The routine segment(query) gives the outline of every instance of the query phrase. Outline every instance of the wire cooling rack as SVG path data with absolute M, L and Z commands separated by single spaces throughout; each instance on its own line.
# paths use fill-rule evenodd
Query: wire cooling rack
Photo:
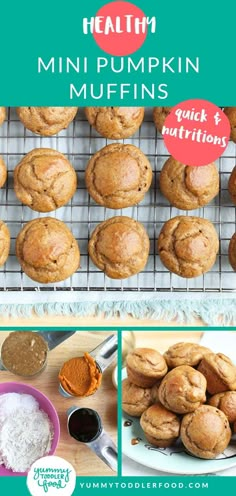
M 0 153 L 6 162 L 8 169 L 8 177 L 6 185 L 0 190 L 0 218 L 7 223 L 11 233 L 11 246 L 10 255 L 4 266 L 0 268 L 0 290 L 11 291 L 123 291 L 188 292 L 236 292 L 236 276 L 228 261 L 228 246 L 230 238 L 236 230 L 236 208 L 232 205 L 227 188 L 229 176 L 236 162 L 236 145 L 230 142 L 224 154 L 218 161 L 220 176 L 220 194 L 206 207 L 187 213 L 170 206 L 159 190 L 159 173 L 168 155 L 161 136 L 155 129 L 152 119 L 151 109 L 146 109 L 146 117 L 138 133 L 130 139 L 122 141 L 138 146 L 148 157 L 153 169 L 153 180 L 152 185 L 144 200 L 137 206 L 121 210 L 111 210 L 98 205 L 89 196 L 85 186 L 84 173 L 87 162 L 92 155 L 104 146 L 112 142 L 100 137 L 89 125 L 84 115 L 83 109 L 79 110 L 76 118 L 67 129 L 51 138 L 37 136 L 25 129 L 18 119 L 14 108 L 8 108 L 8 120 L 0 128 Z M 65 281 L 52 285 L 37 284 L 23 273 L 15 255 L 15 242 L 17 235 L 25 222 L 48 215 L 60 219 L 68 225 L 79 243 L 81 254 L 81 269 Z M 66 206 L 48 214 L 40 214 L 23 205 L 17 200 L 13 188 L 13 169 L 28 151 L 38 147 L 46 147 L 53 148 L 65 154 L 73 165 L 78 175 L 78 188 L 70 203 Z M 185 214 L 203 217 L 213 222 L 220 237 L 220 251 L 215 264 L 211 271 L 197 278 L 185 279 L 169 272 L 162 264 L 157 252 L 157 239 L 164 222 L 172 217 Z M 107 277 L 94 266 L 88 255 L 88 241 L 92 232 L 98 223 L 115 215 L 128 215 L 143 223 L 150 238 L 151 246 L 149 259 L 144 271 L 126 280 L 113 280 Z

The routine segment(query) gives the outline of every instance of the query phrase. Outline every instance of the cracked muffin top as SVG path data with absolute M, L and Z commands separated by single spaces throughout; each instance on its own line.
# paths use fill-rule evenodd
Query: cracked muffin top
M 175 368 L 168 373 L 161 382 L 158 393 L 159 400 L 167 409 L 180 414 L 191 412 L 197 409 L 200 405 L 206 401 L 206 380 L 203 374 L 191 367 L 186 365 L 182 365 Z
M 210 351 L 209 349 L 196 343 L 179 342 L 173 345 L 164 353 L 164 357 L 166 361 L 169 368 L 173 368 L 178 366 L 183 365 L 195 366 L 199 364 L 201 360 L 205 353 L 209 353 Z
M 177 161 L 171 156 L 165 163 L 160 174 L 160 188 L 162 193 L 169 201 L 172 205 L 179 209 L 188 210 L 192 210 L 208 204 L 219 192 L 219 174 L 216 165 L 213 163 L 201 167 L 197 167 L 185 165 Z
M 169 114 L 173 107 L 154 107 L 153 112 L 153 119 L 156 127 L 161 134 L 162 130 L 165 120 Z
M 236 391 L 225 391 L 227 392 L 218 393 L 212 396 L 208 401 L 209 405 L 213 406 L 221 410 L 225 414 L 228 419 L 230 423 L 232 423 L 236 421 Z
M 28 206 L 33 210 L 40 212 L 50 212 L 66 204 L 75 193 L 77 184 L 77 178 L 75 170 L 63 154 L 52 149 L 42 148 L 32 150 L 26 155 L 17 166 L 14 171 L 14 188 L 17 198 L 24 204 Z
M 140 417 L 142 414 L 152 403 L 151 388 L 142 388 L 132 383 L 127 379 L 122 380 L 122 409 L 129 415 Z
M 146 348 L 137 348 L 130 353 L 129 353 L 126 360 L 127 370 L 128 377 L 131 382 L 141 387 L 151 387 L 161 378 L 167 373 L 168 368 L 165 360 L 161 354 L 157 350 Z
M 80 254 L 78 244 L 69 228 L 61 221 L 50 217 L 45 217 L 32 220 L 25 225 L 18 235 L 16 241 L 16 254 L 20 264 L 25 273 L 32 279 L 41 283 L 58 282 L 68 278 L 79 268 Z
M 175 413 L 169 411 L 159 403 L 151 406 L 141 415 L 140 424 L 143 430 L 148 441 L 152 444 L 156 446 L 163 447 L 167 447 L 171 445 L 175 442 L 179 435 L 180 429 L 180 420 Z
M 230 139 L 235 142 L 236 142 L 236 107 L 225 107 L 224 110 L 225 115 L 228 117 L 230 123 L 231 129 Z
M 6 118 L 6 107 L 0 107 L 0 124 L 1 126 Z
M 206 405 L 202 405 L 195 411 L 184 416 L 182 421 L 180 434 L 183 443 L 187 450 L 195 456 L 205 459 L 213 459 L 223 452 L 230 442 L 231 435 L 231 431 L 228 420 L 224 413 L 212 406 Z
M 236 367 L 232 362 L 229 357 L 221 353 L 214 354 L 216 353 L 210 352 L 212 353 L 205 354 L 200 363 L 197 369 L 206 377 L 207 383 L 207 389 L 210 394 L 214 394 L 222 392 L 229 390 L 236 390 Z
M 202 218 L 190 216 L 177 216 L 166 222 L 162 228 L 158 240 L 158 248 L 160 257 L 163 264 L 171 271 L 182 277 L 190 278 L 198 276 L 210 270 L 215 262 L 219 247 L 219 240 L 215 228 L 211 222 Z
M 4 222 L 0 220 L 0 266 L 2 266 L 6 261 L 8 257 L 10 249 L 10 233 L 7 226 Z
M 107 146 L 98 151 L 90 160 L 87 165 L 85 176 L 86 185 L 91 196 L 99 204 L 114 209 L 123 208 L 137 204 L 141 201 L 151 185 L 152 177 L 152 168 L 147 158 L 137 146 L 116 143 Z
M 17 107 L 17 113 L 19 118 L 26 128 L 33 132 L 33 133 L 45 136 L 50 136 L 56 134 L 63 129 L 67 128 L 74 118 L 77 112 L 78 107 Z
M 95 128 L 100 135 L 108 139 L 123 139 L 132 136 L 140 127 L 144 118 L 144 107 L 85 107 L 85 114 L 91 126 Z
M 141 271 L 146 264 L 148 259 L 150 242 L 145 229 L 142 224 L 129 217 L 123 216 L 118 216 L 109 219 L 99 224 L 93 232 L 89 242 L 89 254 L 93 262 L 99 269 L 104 271 L 107 276 L 114 279 L 120 279 L 127 278 Z
M 5 163 L 3 159 L 0 156 L 0 188 L 5 184 L 7 177 L 7 168 Z

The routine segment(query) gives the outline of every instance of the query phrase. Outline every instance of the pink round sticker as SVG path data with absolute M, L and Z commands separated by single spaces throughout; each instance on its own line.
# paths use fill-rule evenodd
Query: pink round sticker
M 143 44 L 147 35 L 147 27 L 145 24 L 145 15 L 142 10 L 132 3 L 125 1 L 115 1 L 106 4 L 100 8 L 96 15 L 97 23 L 97 27 L 93 34 L 95 41 L 102 50 L 111 55 L 118 56 L 127 56 L 137 51 Z
M 208 101 L 199 99 L 187 100 L 173 107 L 166 119 L 162 131 L 164 141 L 167 149 L 172 156 L 178 161 L 186 165 L 199 166 L 210 164 L 222 155 L 228 144 L 230 133 L 230 124 L 228 119 L 222 110 L 214 104 Z

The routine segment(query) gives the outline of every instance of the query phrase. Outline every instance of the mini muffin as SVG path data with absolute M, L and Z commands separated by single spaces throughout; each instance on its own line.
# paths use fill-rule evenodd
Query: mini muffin
M 173 368 L 182 365 L 188 365 L 193 367 L 199 364 L 205 353 L 209 353 L 210 351 L 208 348 L 201 346 L 196 343 L 179 342 L 173 345 L 164 353 L 164 357 L 166 361 L 169 368 Z
M 236 270 L 236 233 L 234 233 L 230 241 L 228 251 L 229 260 L 232 267 L 235 272 Z
M 135 146 L 116 143 L 106 146 L 96 153 L 89 161 L 86 169 L 85 178 L 87 189 L 94 200 L 99 204 L 109 208 L 116 209 L 125 208 L 136 204 L 140 202 L 150 187 L 152 179 L 152 168 L 147 158 L 140 149 Z
M 161 382 L 158 393 L 159 400 L 166 408 L 176 413 L 182 414 L 194 411 L 203 403 L 206 401 L 206 379 L 200 372 L 187 365 L 183 365 L 175 368 L 168 373 Z
M 5 184 L 7 177 L 7 168 L 5 163 L 3 159 L 0 156 L 0 188 Z
M 230 423 L 232 423 L 236 421 L 236 391 L 226 391 L 228 392 L 224 392 L 216 394 L 209 399 L 208 404 L 215 407 L 224 412 Z
M 127 278 L 141 271 L 146 265 L 149 253 L 150 242 L 145 229 L 142 224 L 128 217 L 122 216 L 118 216 L 109 219 L 99 224 L 93 232 L 89 244 L 89 254 L 93 262 L 100 270 L 104 271 L 107 276 L 114 279 L 122 279 Z
M 6 107 L 0 107 L 0 126 L 2 125 L 6 118 Z
M 95 128 L 98 133 L 105 138 L 115 140 L 127 138 L 135 134 L 143 122 L 144 116 L 144 107 L 85 107 L 85 114 L 90 125 Z
M 126 363 L 127 373 L 128 377 L 130 381 L 138 386 L 146 388 L 152 387 L 160 378 L 164 377 L 168 369 L 165 360 L 161 354 L 157 351 L 153 349 L 145 348 L 137 348 L 127 355 Z
M 236 204 L 236 166 L 235 166 L 232 171 L 229 179 L 228 186 L 229 193 L 231 197 L 232 202 L 235 204 Z
M 8 229 L 8 228 L 4 222 L 0 220 L 0 266 L 4 265 L 8 257 L 10 250 L 10 233 Z
M 202 405 L 195 411 L 184 416 L 182 421 L 180 434 L 183 443 L 186 449 L 195 456 L 204 459 L 213 459 L 215 458 L 226 449 L 230 441 L 231 436 L 231 432 L 228 420 L 224 413 L 214 407 L 207 405 Z
M 79 268 L 80 258 L 80 254 L 78 245 L 72 233 L 66 225 L 61 221 L 54 218 L 46 217 L 32 220 L 25 225 L 18 235 L 16 241 L 16 254 L 23 271 L 32 279 L 41 283 L 52 283 L 62 281 L 66 279 L 70 276 Z
M 225 107 L 224 110 L 225 115 L 228 117 L 230 124 L 231 130 L 230 139 L 235 142 L 236 142 L 236 107 Z
M 63 129 L 66 129 L 72 121 L 76 115 L 78 107 L 17 107 L 17 113 L 19 118 L 25 127 L 34 133 L 45 136 L 51 136 L 58 133 Z
M 212 353 L 207 353 L 209 354 L 205 354 L 198 367 L 198 369 L 205 377 L 207 381 L 207 390 L 211 395 L 229 390 L 236 390 L 236 368 L 232 362 L 228 357 L 221 353 L 216 354 Z
M 151 388 L 142 388 L 132 383 L 128 379 L 124 379 L 122 383 L 122 408 L 124 412 L 131 416 L 140 417 L 145 410 L 152 404 L 151 392 Z
M 162 130 L 165 120 L 170 113 L 173 107 L 154 107 L 153 112 L 153 119 L 156 127 L 161 134 Z
M 197 167 L 185 165 L 177 161 L 171 156 L 165 163 L 160 174 L 160 188 L 162 193 L 169 201 L 172 205 L 179 209 L 188 210 L 192 210 L 208 204 L 219 192 L 219 174 L 216 165 L 213 163 L 201 167 Z
M 24 156 L 24 157 L 14 170 L 14 188 L 17 198 L 24 204 L 28 206 L 33 210 L 40 212 L 50 212 L 66 204 L 72 197 L 76 191 L 77 181 L 76 172 L 70 163 L 63 154 L 53 149 L 40 148 L 33 150 Z
M 212 223 L 208 220 L 197 217 L 189 216 L 177 216 L 166 222 L 162 228 L 158 241 L 158 249 L 161 260 L 165 267 L 179 276 L 189 278 L 196 277 L 210 270 L 215 263 L 217 254 L 219 249 L 219 240 L 215 229 Z
M 148 442 L 158 447 L 167 447 L 172 445 L 176 441 L 179 436 L 180 428 L 180 420 L 174 413 L 169 411 L 160 404 L 156 404 L 149 407 L 142 415 L 140 420 L 140 424 L 144 432 L 146 438 Z

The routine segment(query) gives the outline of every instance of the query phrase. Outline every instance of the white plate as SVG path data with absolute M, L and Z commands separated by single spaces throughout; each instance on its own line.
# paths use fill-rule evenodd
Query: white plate
M 232 441 L 228 448 L 217 459 L 211 460 L 205 460 L 197 458 L 187 453 L 182 443 L 178 441 L 175 446 L 168 448 L 157 448 L 148 443 L 140 426 L 139 418 L 131 417 L 123 412 L 122 417 L 122 452 L 132 460 L 147 467 L 172 474 L 181 474 L 190 475 L 214 473 L 228 469 L 236 466 L 236 441 Z M 135 445 L 130 444 L 133 439 L 138 439 L 139 443 Z M 125 368 L 122 372 L 122 379 L 127 377 Z M 124 425 L 127 421 L 131 422 L 129 426 Z

